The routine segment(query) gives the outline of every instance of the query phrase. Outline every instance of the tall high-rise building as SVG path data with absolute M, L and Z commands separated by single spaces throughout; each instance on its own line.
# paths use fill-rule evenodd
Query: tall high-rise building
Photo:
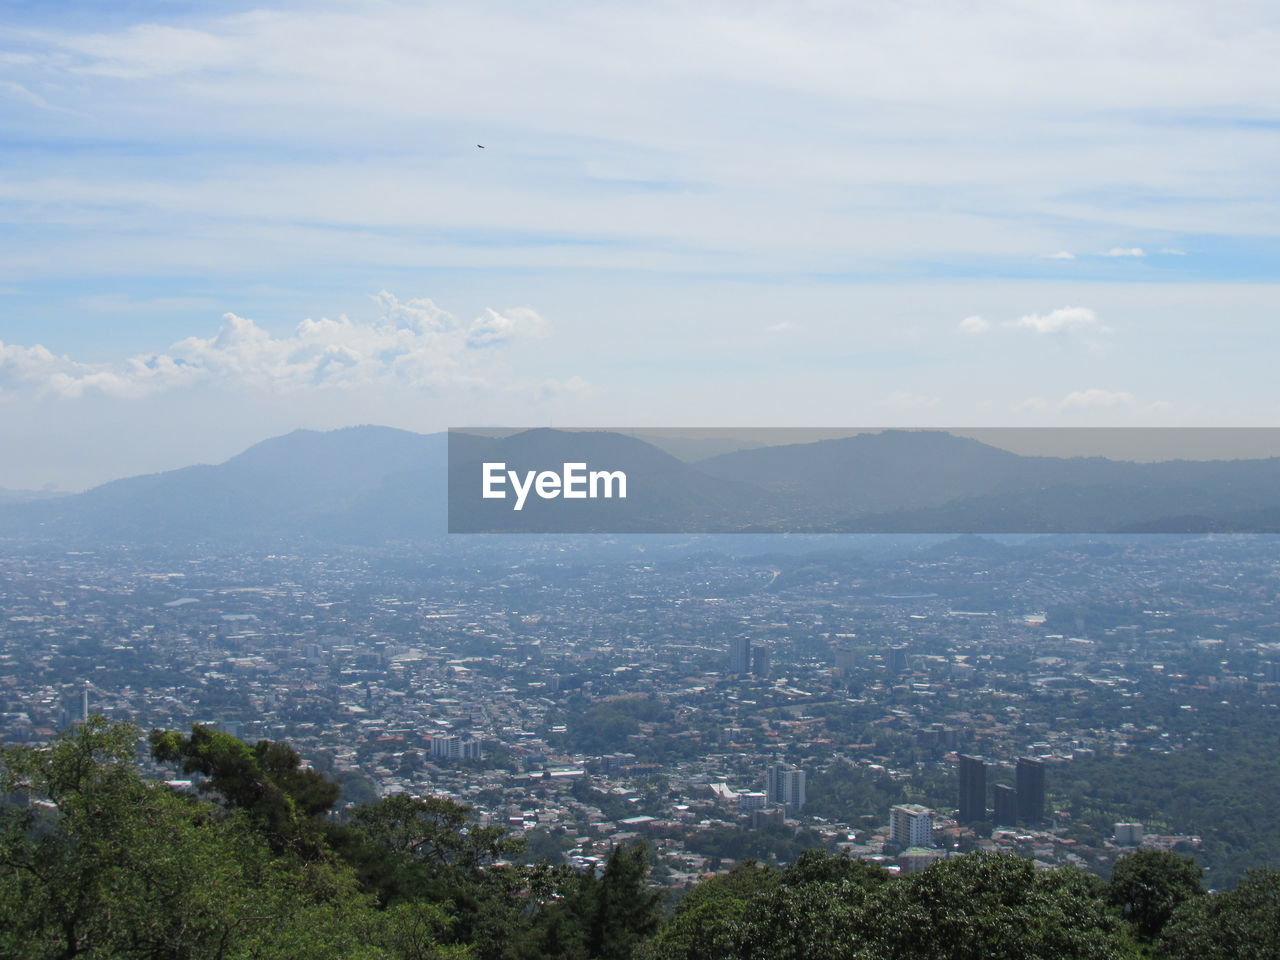
M 890 649 L 888 657 L 888 663 L 890 671 L 895 674 L 901 674 L 907 671 L 908 665 L 908 652 L 906 647 L 894 647 Z
M 802 809 L 806 801 L 806 780 L 804 771 L 778 762 L 766 769 L 766 795 L 770 803 L 781 804 L 795 811 Z
M 1019 758 L 1016 767 L 1016 786 L 1019 821 L 1026 824 L 1035 825 L 1042 823 L 1044 818 L 1045 796 L 1045 767 L 1042 761 L 1032 758 Z
M 986 771 L 984 762 L 980 757 L 962 755 L 959 759 L 959 797 L 957 818 L 961 824 L 968 824 L 986 820 L 987 815 L 986 804 Z
M 749 637 L 735 637 L 730 640 L 729 661 L 729 674 L 745 675 L 750 672 L 752 648 Z
M 88 723 L 90 716 L 90 698 L 89 683 L 85 681 L 81 694 L 81 722 Z
M 751 673 L 754 678 L 767 678 L 769 671 L 769 657 L 768 650 L 763 647 L 753 647 L 751 653 Z
M 916 804 L 901 804 L 892 807 L 890 813 L 890 839 L 906 847 L 933 847 L 932 833 L 933 822 L 933 811 L 926 807 Z
M 1015 787 L 1005 784 L 999 784 L 993 787 L 993 821 L 996 826 L 1013 826 L 1018 822 L 1017 795 Z

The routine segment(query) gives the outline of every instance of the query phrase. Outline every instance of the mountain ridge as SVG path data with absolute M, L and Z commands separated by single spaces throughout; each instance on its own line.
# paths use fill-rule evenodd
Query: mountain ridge
M 607 431 L 528 430 L 498 438 L 462 432 L 424 434 L 369 424 L 330 431 L 298 430 L 259 442 L 223 462 L 115 480 L 82 493 L 0 504 L 0 537 L 81 543 L 284 545 L 301 542 L 363 544 L 423 541 L 445 535 L 451 498 L 459 531 L 659 533 L 1122 533 L 1280 532 L 1280 458 L 1142 463 L 1094 457 L 1027 457 L 943 431 L 885 431 L 805 444 L 744 449 L 689 463 L 635 436 Z M 480 463 L 493 459 L 519 466 L 558 467 L 569 461 L 590 461 L 593 468 L 626 469 L 631 483 L 627 500 L 530 501 L 518 514 L 507 503 L 480 498 Z

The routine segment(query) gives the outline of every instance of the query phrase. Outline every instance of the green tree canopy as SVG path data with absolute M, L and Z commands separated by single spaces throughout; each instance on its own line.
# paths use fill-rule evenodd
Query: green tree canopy
M 1183 903 L 1203 894 L 1201 883 L 1202 872 L 1193 860 L 1169 852 L 1142 850 L 1120 858 L 1114 866 L 1108 890 L 1111 901 L 1120 908 L 1122 915 L 1131 922 L 1140 938 L 1149 941 L 1158 937 L 1175 910 Z
M 1171 960 L 1280 960 L 1280 870 L 1266 869 L 1249 872 L 1238 887 L 1231 891 L 1186 899 L 1174 912 L 1172 919 L 1164 929 L 1161 941 L 1161 955 Z

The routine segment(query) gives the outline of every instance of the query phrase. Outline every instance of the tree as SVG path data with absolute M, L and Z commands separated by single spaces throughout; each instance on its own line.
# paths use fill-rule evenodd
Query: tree
M 1171 960 L 1235 960 L 1246 957 L 1250 960 L 1280 960 L 1280 870 L 1251 870 L 1235 890 L 1187 899 L 1174 912 L 1161 937 L 1161 955 Z
M 369 841 L 391 853 L 402 854 L 414 860 L 466 871 L 474 870 L 499 858 L 517 853 L 523 848 L 523 842 L 507 837 L 503 827 L 493 826 L 483 827 L 471 820 L 469 807 L 438 797 L 419 798 L 398 794 L 358 808 L 352 818 L 354 827 Z
M 749 859 L 739 863 L 727 873 L 705 878 L 685 892 L 676 905 L 677 915 L 690 911 L 709 901 L 730 899 L 745 902 L 775 889 L 780 882 L 781 872 Z
M 821 882 L 832 883 L 848 882 L 858 886 L 871 888 L 889 880 L 889 874 L 880 866 L 844 855 L 834 855 L 812 848 L 803 852 L 782 874 L 782 883 L 792 885 Z
M 177 764 L 186 774 L 199 774 L 208 779 L 199 785 L 201 792 L 218 796 L 227 807 L 245 811 L 261 826 L 276 848 L 288 848 L 309 858 L 321 855 L 323 826 L 319 818 L 334 805 L 340 793 L 340 786 L 316 771 L 302 766 L 301 758 L 288 744 L 263 740 L 252 747 L 237 738 L 207 726 L 195 725 L 189 737 L 173 731 L 152 730 L 150 737 L 153 758 L 159 762 Z
M 1203 894 L 1200 869 L 1193 860 L 1167 852 L 1142 850 L 1120 858 L 1114 866 L 1109 884 L 1109 896 L 1125 918 L 1131 922 L 1140 938 L 1148 942 L 1158 937 L 1175 910 L 1183 903 Z
M 738 928 L 748 906 L 748 901 L 729 897 L 705 899 L 692 908 L 679 912 L 639 954 L 646 960 L 719 960 L 735 956 L 739 935 Z
M 586 927 L 586 945 L 590 956 L 599 960 L 628 960 L 639 942 L 655 932 L 660 922 L 661 894 L 647 889 L 645 885 L 647 870 L 647 847 L 640 843 L 613 848 L 599 883 L 589 890 L 590 907 Z
M 1031 862 L 1014 856 L 977 853 L 938 862 L 925 870 L 885 884 L 867 898 L 862 932 L 867 942 L 866 956 L 920 960 L 982 960 L 993 956 L 1008 960 L 1116 960 L 1134 955 L 1121 925 L 1098 895 L 1098 886 L 1087 876 L 1071 869 L 1038 871 Z
M 253 957 L 259 960 L 385 960 L 414 954 L 396 949 L 395 938 L 406 928 L 398 917 L 380 917 L 369 898 L 360 893 L 350 870 L 338 862 L 301 862 L 275 854 L 244 811 L 225 811 L 210 803 L 141 778 L 135 762 L 140 736 L 136 729 L 94 718 L 44 748 L 16 748 L 0 753 L 0 791 L 19 802 L 0 806 L 0 957 L 28 960 L 70 960 L 77 957 L 131 960 L 225 960 L 230 957 Z

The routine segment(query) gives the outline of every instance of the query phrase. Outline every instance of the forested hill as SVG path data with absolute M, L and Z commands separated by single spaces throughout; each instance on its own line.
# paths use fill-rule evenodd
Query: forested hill
M 810 850 L 783 869 L 748 863 L 680 891 L 662 892 L 646 884 L 649 854 L 642 845 L 616 847 L 597 874 L 519 862 L 520 845 L 495 826 L 481 826 L 463 806 L 438 798 L 391 797 L 335 812 L 342 786 L 305 767 L 289 745 L 264 741 L 252 746 L 211 728 L 151 733 L 150 760 L 196 780 L 197 791 L 143 778 L 138 765 L 139 731 L 95 718 L 45 748 L 11 748 L 0 760 L 0 958 L 125 960 L 627 960 L 1068 960 L 1280 958 L 1280 871 L 1256 871 L 1230 893 L 1205 893 L 1199 867 L 1173 854 L 1140 852 L 1118 861 L 1109 882 L 1072 870 L 1041 870 L 1017 857 L 973 854 L 942 860 L 922 872 L 896 877 L 871 864 Z

